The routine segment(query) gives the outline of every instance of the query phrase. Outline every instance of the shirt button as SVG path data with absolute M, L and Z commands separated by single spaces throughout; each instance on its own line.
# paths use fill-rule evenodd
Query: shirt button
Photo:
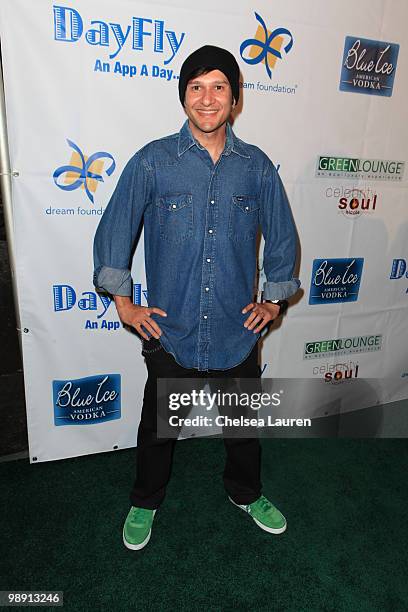
M 209 234 L 212 234 L 213 232 L 212 228 L 211 230 L 210 228 L 208 231 Z
M 172 208 L 175 209 L 177 208 L 176 204 L 172 204 Z
M 215 204 L 215 201 L 213 200 L 210 201 L 211 204 Z
M 206 260 L 208 263 L 212 261 L 210 260 L 212 259 L 208 258 Z
M 209 287 L 205 287 L 205 291 L 208 292 L 209 291 Z
M 247 207 L 246 205 L 245 210 L 248 211 L 249 209 L 248 205 Z
M 206 319 L 208 318 L 207 315 L 203 315 L 203 318 Z

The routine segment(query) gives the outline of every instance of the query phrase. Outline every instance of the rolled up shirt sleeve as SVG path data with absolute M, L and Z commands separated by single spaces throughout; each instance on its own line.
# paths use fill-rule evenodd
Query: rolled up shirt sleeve
M 94 258 L 94 267 L 93 282 L 95 287 L 99 291 L 121 296 L 132 296 L 131 258 L 141 221 L 145 210 L 151 199 L 151 174 L 150 169 L 141 151 L 130 159 L 123 171 L 114 192 L 102 217 L 95 234 L 93 250 Z
M 285 299 L 295 294 L 300 285 L 299 279 L 293 277 L 296 258 L 297 235 L 292 215 L 282 182 L 273 164 L 269 159 L 264 174 L 261 196 L 260 219 L 262 232 L 265 242 L 263 256 L 263 263 L 266 280 L 263 289 L 263 297 L 267 300 L 280 300 Z

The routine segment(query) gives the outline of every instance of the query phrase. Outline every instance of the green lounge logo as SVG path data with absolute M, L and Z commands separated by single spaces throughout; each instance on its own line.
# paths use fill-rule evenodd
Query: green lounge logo
M 331 356 L 336 356 L 351 353 L 361 353 L 381 350 L 382 346 L 382 334 L 377 335 L 373 335 L 350 337 L 306 342 L 304 346 L 304 359 L 316 359 Z
M 319 156 L 316 171 L 316 177 L 345 178 L 356 179 L 382 180 L 387 181 L 399 181 L 403 179 L 405 162 L 401 161 L 343 157 Z

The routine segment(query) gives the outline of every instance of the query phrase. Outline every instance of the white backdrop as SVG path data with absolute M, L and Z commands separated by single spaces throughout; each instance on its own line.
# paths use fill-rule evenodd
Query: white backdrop
M 11 162 L 19 176 L 13 179 L 13 210 L 16 241 L 17 275 L 23 333 L 24 364 L 31 461 L 41 461 L 134 446 L 146 374 L 138 338 L 121 328 L 113 303 L 95 294 L 92 284 L 92 242 L 96 226 L 128 158 L 146 142 L 178 130 L 185 119 L 176 88 L 181 64 L 190 52 L 206 43 L 227 47 L 238 59 L 243 77 L 242 108 L 233 125 L 238 137 L 262 147 L 279 169 L 291 203 L 301 243 L 299 273 L 303 287 L 284 320 L 266 339 L 261 353 L 264 377 L 330 378 L 335 377 L 384 378 L 377 401 L 386 402 L 407 397 L 408 351 L 406 320 L 408 302 L 407 193 L 408 128 L 407 113 L 408 81 L 406 37 L 408 10 L 406 0 L 331 0 L 257 2 L 209 0 L 198 8 L 185 0 L 167 3 L 120 0 L 69 0 L 62 5 L 50 0 L 3 0 L 0 5 L 0 25 Z M 317 176 L 317 164 L 320 157 L 360 159 L 359 173 L 340 175 L 349 162 L 339 161 L 332 176 Z M 141 242 L 132 264 L 136 301 L 146 305 L 143 251 Z M 341 295 L 339 303 L 321 292 L 319 268 L 341 277 L 332 288 Z M 281 58 L 267 52 L 270 75 L 261 54 L 264 48 L 280 48 Z M 299 397 L 298 413 L 308 415 L 311 398 Z M 344 283 L 347 270 L 356 274 L 355 283 Z M 265 44 L 261 20 L 271 36 Z M 310 292 L 321 296 L 317 303 L 310 303 Z M 337 340 L 336 349 L 321 341 Z M 366 61 L 376 49 L 375 63 Z

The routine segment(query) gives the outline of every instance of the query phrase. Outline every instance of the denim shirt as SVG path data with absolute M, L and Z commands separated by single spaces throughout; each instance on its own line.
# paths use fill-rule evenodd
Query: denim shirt
M 144 246 L 148 304 L 163 309 L 168 317 L 151 314 L 162 330 L 161 344 L 182 366 L 203 371 L 229 369 L 242 362 L 249 354 L 260 334 L 244 328 L 244 324 L 250 313 L 242 314 L 242 309 L 253 300 L 258 226 L 262 231 L 265 242 L 263 257 L 265 275 L 264 298 L 271 300 L 285 299 L 296 292 L 300 283 L 293 276 L 296 252 L 296 235 L 293 221 L 281 180 L 271 161 L 261 150 L 238 139 L 228 124 L 224 149 L 218 161 L 214 164 L 207 150 L 195 140 L 186 121 L 179 133 L 149 143 L 134 155 L 127 164 L 98 226 L 94 242 L 94 284 L 98 290 L 121 296 L 132 296 L 131 257 L 142 219 L 144 223 Z

